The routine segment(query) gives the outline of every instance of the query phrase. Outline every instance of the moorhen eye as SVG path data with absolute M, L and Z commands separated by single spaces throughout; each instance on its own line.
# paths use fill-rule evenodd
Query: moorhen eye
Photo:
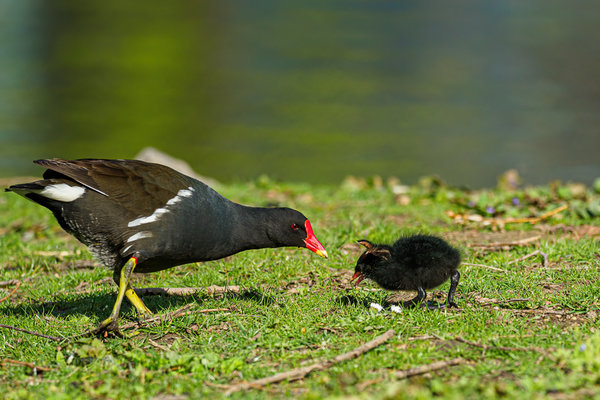
M 420 306 L 426 297 L 425 289 L 432 289 L 451 279 L 451 284 L 446 304 L 428 308 L 458 307 L 454 301 L 455 290 L 459 282 L 460 274 L 457 269 L 461 260 L 460 252 L 442 239 L 434 236 L 426 235 L 415 235 L 398 239 L 393 245 L 373 244 L 365 240 L 358 241 L 368 249 L 359 258 L 352 279 L 359 283 L 364 279 L 371 279 L 381 287 L 388 290 L 406 290 L 417 291 L 417 296 L 411 300 L 402 303 L 402 307 Z
M 291 225 L 292 230 L 298 230 L 299 228 L 299 226 L 298 225 L 294 223 L 294 224 Z
M 306 227 L 311 225 L 300 212 L 289 208 L 252 208 L 231 202 L 202 182 L 162 165 L 133 160 L 85 159 L 81 160 L 43 159 L 34 162 L 46 168 L 43 180 L 10 186 L 7 190 L 29 198 L 52 211 L 62 226 L 84 244 L 107 266 L 114 270 L 115 281 L 119 287 L 119 293 L 124 293 L 140 314 L 152 314 L 130 286 L 131 272 L 149 273 L 188 263 L 220 259 L 248 249 L 291 246 L 298 247 L 298 238 L 289 238 L 284 227 L 294 220 L 305 220 Z M 117 298 L 111 314 L 92 333 L 118 332 L 118 319 L 122 296 Z M 304 242 L 306 248 L 324 257 L 328 254 L 311 230 Z M 236 241 L 219 242 L 234 236 Z M 299 229 L 298 225 L 292 225 L 292 229 Z

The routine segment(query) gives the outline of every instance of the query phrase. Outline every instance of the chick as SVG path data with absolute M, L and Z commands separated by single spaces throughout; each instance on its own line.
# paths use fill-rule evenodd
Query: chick
M 461 255 L 459 251 L 440 238 L 428 235 L 416 235 L 401 238 L 392 245 L 380 244 L 374 244 L 365 239 L 357 242 L 366 247 L 366 251 L 358 259 L 352 281 L 356 280 L 356 285 L 364 279 L 370 279 L 383 288 L 389 290 L 417 290 L 417 297 L 402 303 L 403 307 L 421 306 L 426 297 L 425 289 L 432 289 L 442 284 L 450 278 L 451 284 L 446 303 L 440 306 L 430 307 L 432 309 L 444 307 L 458 307 L 454 301 L 455 290 L 459 282 L 460 274 L 457 269 L 461 260 Z

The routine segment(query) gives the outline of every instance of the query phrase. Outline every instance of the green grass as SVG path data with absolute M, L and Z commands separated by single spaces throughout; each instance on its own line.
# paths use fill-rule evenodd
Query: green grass
M 226 309 L 207 313 L 195 312 L 149 327 L 126 330 L 127 338 L 86 338 L 63 343 L 0 327 L 0 397 L 9 399 L 66 398 L 225 398 L 222 386 L 265 377 L 347 352 L 392 328 L 397 333 L 391 340 L 360 357 L 308 375 L 305 379 L 235 393 L 230 398 L 298 397 L 303 399 L 338 398 L 510 398 L 592 398 L 600 396 L 600 334 L 598 330 L 599 269 L 600 251 L 598 247 L 600 196 L 591 189 L 557 184 L 515 191 L 491 190 L 470 192 L 445 186 L 431 179 L 410 188 L 393 187 L 377 182 L 349 181 L 339 187 L 276 183 L 263 177 L 255 182 L 231 184 L 219 189 L 226 197 L 246 204 L 291 206 L 307 215 L 330 256 L 326 261 L 303 249 L 274 249 L 249 251 L 218 261 L 182 266 L 152 274 L 135 276 L 135 287 L 170 287 L 243 286 L 242 292 L 222 295 L 146 296 L 143 301 L 158 315 L 166 315 L 190 303 L 193 310 Z M 68 267 L 72 261 L 93 260 L 86 248 L 62 232 L 50 212 L 9 192 L 0 194 L 0 281 L 17 280 L 22 284 L 12 296 L 0 303 L 0 323 L 52 336 L 69 337 L 93 327 L 109 314 L 117 291 L 106 268 Z M 462 277 L 455 298 L 461 310 L 433 311 L 418 309 L 397 314 L 368 308 L 369 302 L 383 303 L 393 295 L 366 281 L 357 289 L 348 283 L 360 251 L 356 239 L 393 242 L 398 236 L 421 232 L 439 234 L 463 249 L 464 262 L 502 269 L 462 265 Z M 456 223 L 445 211 L 493 218 L 497 221 L 540 215 L 566 203 L 570 208 L 537 224 L 521 223 L 504 224 Z M 392 372 L 459 357 L 469 362 L 405 380 L 395 379 Z M 507 250 L 472 246 L 489 242 L 509 242 L 537 235 L 541 238 L 525 246 L 510 246 Z M 124 301 L 121 324 L 136 320 L 135 309 Z M 508 264 L 538 249 L 548 255 L 549 264 L 543 267 L 541 255 Z M 428 294 L 438 301 L 444 301 L 449 282 Z M 0 298 L 9 294 L 15 285 L 0 286 Z M 460 342 L 460 338 L 488 346 L 487 350 Z M 10 359 L 49 369 L 46 371 L 12 363 Z M 486 303 L 513 299 L 528 300 L 490 305 Z

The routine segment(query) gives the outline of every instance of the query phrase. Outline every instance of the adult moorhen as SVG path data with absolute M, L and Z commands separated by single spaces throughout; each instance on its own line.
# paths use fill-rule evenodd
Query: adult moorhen
M 104 264 L 114 270 L 113 278 L 119 289 L 111 315 L 93 331 L 98 334 L 107 331 L 118 333 L 118 318 L 122 300 L 125 295 L 140 314 L 152 314 L 129 284 L 132 271 L 145 273 L 157 271 L 192 262 L 215 260 L 249 249 L 270 248 L 289 246 L 305 247 L 326 258 L 327 253 L 312 231 L 311 224 L 303 214 L 290 208 L 265 208 L 244 206 L 230 201 L 203 183 L 162 165 L 133 160 L 84 159 L 70 161 L 59 159 L 44 159 L 33 162 L 47 168 L 42 180 L 11 186 L 5 190 L 15 192 L 51 210 L 62 228 L 89 247 L 90 251 Z
M 442 239 L 434 236 L 426 235 L 416 235 L 401 238 L 392 245 L 380 244 L 374 244 L 366 240 L 357 241 L 367 249 L 358 259 L 352 281 L 356 280 L 357 284 L 364 279 L 371 279 L 381 287 L 388 290 L 417 290 L 417 297 L 403 303 L 403 307 L 420 306 L 426 297 L 425 289 L 431 289 L 440 285 L 450 278 L 451 284 L 445 305 L 429 308 L 433 309 L 448 306 L 457 307 L 454 298 L 455 291 L 459 282 L 460 274 L 457 269 L 461 260 L 460 252 Z

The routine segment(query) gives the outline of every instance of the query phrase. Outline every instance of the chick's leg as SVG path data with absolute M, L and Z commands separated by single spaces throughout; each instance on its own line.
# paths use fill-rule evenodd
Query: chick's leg
M 446 302 L 442 304 L 438 304 L 431 306 L 427 306 L 430 310 L 454 307 L 458 309 L 458 305 L 454 301 L 454 297 L 457 286 L 459 282 L 460 277 L 460 273 L 455 270 L 450 279 L 451 283 L 449 291 Z
M 402 307 L 405 308 L 420 307 L 425 299 L 426 297 L 426 293 L 422 287 L 418 287 L 417 292 L 417 296 L 410 300 L 406 301 L 402 303 Z
M 447 298 L 447 303 L 448 307 L 453 307 L 458 308 L 458 306 L 454 301 L 454 295 L 460 279 L 460 274 L 458 270 L 456 270 L 451 277 L 451 284 Z

